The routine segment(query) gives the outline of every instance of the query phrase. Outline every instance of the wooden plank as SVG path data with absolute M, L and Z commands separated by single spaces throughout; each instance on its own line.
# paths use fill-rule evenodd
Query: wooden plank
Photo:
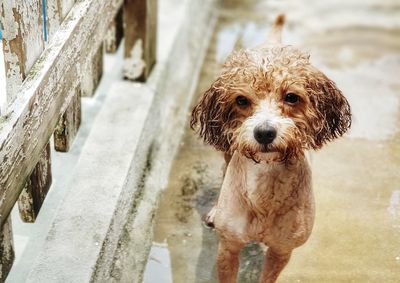
M 131 80 L 144 81 L 147 79 L 156 60 L 156 36 L 157 14 L 157 0 L 148 0 L 144 1 L 140 0 L 126 0 L 124 3 L 124 35 L 125 39 L 124 62 L 124 77 Z
M 13 32 L 10 26 L 5 25 L 5 35 L 4 46 L 8 47 L 8 51 L 5 55 L 7 78 L 7 85 L 12 87 L 8 90 L 7 94 L 11 102 L 18 94 L 14 92 L 21 87 L 23 81 L 35 62 L 39 57 L 44 48 L 44 23 L 42 19 L 42 0 L 17 0 L 12 2 L 6 1 L 3 7 L 4 15 L 10 14 L 14 16 L 8 19 L 18 26 L 18 33 Z M 50 170 L 43 170 L 51 167 L 50 154 L 43 154 L 40 159 L 34 170 L 34 174 L 28 179 L 25 185 L 25 191 L 30 193 L 19 199 L 19 207 L 27 208 L 31 206 L 31 211 L 35 208 L 40 208 L 52 179 Z M 29 195 L 33 196 L 45 193 L 39 198 L 28 199 Z M 35 182 L 35 180 L 44 180 L 41 182 Z M 26 213 L 22 210 L 21 215 Z M 30 218 L 24 220 L 32 220 Z
M 12 228 L 11 221 L 11 217 L 8 217 L 6 221 L 0 230 L 0 282 L 5 282 L 6 278 L 8 274 L 11 269 L 15 256 L 13 242 Z
M 81 100 L 80 87 L 76 87 L 74 95 L 71 102 L 64 113 L 61 116 L 55 130 L 54 135 L 54 145 L 56 150 L 61 152 L 65 152 L 69 151 L 74 139 L 77 134 L 81 121 Z
M 97 87 L 101 79 L 103 72 L 103 60 L 104 48 L 103 43 L 96 49 L 95 54 L 91 56 L 92 49 L 96 48 L 96 46 L 89 46 L 89 50 L 87 52 L 88 56 L 82 56 L 85 66 L 85 70 L 82 75 L 81 82 L 81 92 L 82 96 L 87 96 L 85 97 L 91 96 L 94 94 Z
M 105 51 L 108 53 L 114 53 L 116 52 L 123 37 L 123 11 L 124 10 L 120 9 L 117 14 L 116 16 L 111 22 L 107 30 L 107 31 L 104 43 L 105 47 Z
M 95 0 L 82 0 L 77 2 L 61 26 L 60 31 L 56 33 L 44 52 L 34 66 L 24 82 L 19 95 L 9 109 L 0 125 L 0 188 L 0 224 L 4 223 L 20 193 L 23 187 L 25 179 L 29 176 L 38 160 L 42 150 L 47 143 L 58 122 L 59 114 L 65 111 L 75 94 L 72 90 L 66 95 L 60 95 L 71 88 L 71 84 L 79 81 L 79 75 L 83 70 L 83 66 L 80 62 L 80 57 L 82 53 L 89 45 L 98 46 L 103 42 L 105 33 L 111 20 L 116 14 L 122 4 L 122 0 L 99 1 Z
M 22 220 L 25 222 L 31 223 L 35 221 L 39 213 L 41 207 L 48 192 L 51 185 L 52 180 L 51 163 L 47 163 L 52 159 L 50 158 L 51 152 L 50 142 L 48 143 L 43 152 L 41 161 L 39 161 L 34 170 L 30 176 L 25 186 L 20 195 L 18 200 L 19 212 Z

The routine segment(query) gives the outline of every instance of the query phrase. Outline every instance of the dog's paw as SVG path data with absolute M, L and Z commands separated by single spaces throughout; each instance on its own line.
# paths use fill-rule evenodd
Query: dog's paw
M 203 222 L 207 228 L 213 229 L 215 228 L 214 221 L 215 214 L 216 210 L 215 205 L 204 218 L 203 221 Z

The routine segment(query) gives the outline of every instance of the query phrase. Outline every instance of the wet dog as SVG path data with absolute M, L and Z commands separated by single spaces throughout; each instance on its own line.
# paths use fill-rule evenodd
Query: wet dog
M 236 282 L 239 263 L 239 251 L 250 241 L 258 241 L 268 246 L 263 270 L 259 282 L 275 282 L 282 270 L 288 262 L 293 249 L 305 243 L 311 232 L 314 220 L 314 204 L 310 166 L 306 154 L 307 150 L 318 150 L 326 143 L 344 134 L 351 125 L 351 114 L 349 105 L 342 93 L 330 79 L 310 64 L 308 55 L 293 47 L 281 44 L 281 33 L 285 18 L 281 15 L 276 20 L 266 42 L 254 48 L 241 50 L 231 53 L 224 65 L 221 74 L 204 94 L 192 112 L 191 127 L 198 132 L 205 142 L 224 152 L 227 165 L 224 179 L 217 203 L 207 216 L 209 224 L 214 225 L 219 237 L 217 264 L 218 275 L 220 282 Z

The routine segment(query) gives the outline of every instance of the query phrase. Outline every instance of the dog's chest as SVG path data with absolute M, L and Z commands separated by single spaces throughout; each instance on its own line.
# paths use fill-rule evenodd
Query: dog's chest
M 310 190 L 311 182 L 309 168 L 301 159 L 297 165 L 289 166 L 281 164 L 256 163 L 242 156 L 234 155 L 229 164 L 221 190 L 216 217 L 216 228 L 224 233 L 228 233 L 246 241 L 255 240 L 270 243 L 282 238 L 282 233 L 286 235 L 288 240 L 298 238 L 296 229 L 306 223 L 307 228 L 312 221 L 305 219 L 305 214 L 313 216 L 309 213 L 311 206 L 312 198 Z M 288 231 L 280 229 L 284 227 L 292 227 Z
M 256 164 L 247 162 L 244 169 L 245 177 L 240 185 L 244 190 L 245 195 L 250 203 L 251 207 L 257 212 L 261 212 L 265 217 L 284 206 L 289 204 L 291 196 L 295 196 L 294 190 L 296 189 L 296 181 L 293 177 L 293 173 L 286 170 L 283 165 L 272 165 L 265 163 L 260 163 Z
M 270 182 L 272 178 L 273 166 L 270 165 L 266 163 L 252 163 L 252 165 L 250 161 L 243 166 L 243 170 L 245 174 L 245 177 L 243 181 L 242 186 L 246 186 L 248 191 L 254 192 L 261 186 L 266 182 Z

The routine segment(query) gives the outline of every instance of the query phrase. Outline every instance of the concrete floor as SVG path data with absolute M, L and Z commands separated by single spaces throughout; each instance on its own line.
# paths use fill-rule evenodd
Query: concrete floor
M 284 36 L 284 41 L 310 51 L 312 62 L 336 82 L 351 103 L 354 119 L 351 131 L 343 138 L 327 146 L 313 155 L 314 190 L 317 210 L 314 231 L 306 244 L 295 251 L 289 264 L 281 275 L 279 282 L 400 282 L 400 113 L 399 109 L 400 89 L 400 6 L 397 0 L 308 1 L 304 0 L 268 1 L 255 0 L 239 1 L 225 1 L 220 11 L 220 17 L 205 61 L 197 91 L 199 95 L 207 88 L 218 74 L 220 65 L 233 48 L 250 47 L 262 42 L 273 18 L 280 12 L 285 12 L 288 22 Z M 215 233 L 202 227 L 201 219 L 217 197 L 221 181 L 222 156 L 210 147 L 206 146 L 188 128 L 170 177 L 169 185 L 160 203 L 153 247 L 145 275 L 145 282 L 215 282 L 215 256 L 217 241 Z M 251 245 L 242 253 L 240 282 L 256 282 L 262 251 L 257 245 Z

